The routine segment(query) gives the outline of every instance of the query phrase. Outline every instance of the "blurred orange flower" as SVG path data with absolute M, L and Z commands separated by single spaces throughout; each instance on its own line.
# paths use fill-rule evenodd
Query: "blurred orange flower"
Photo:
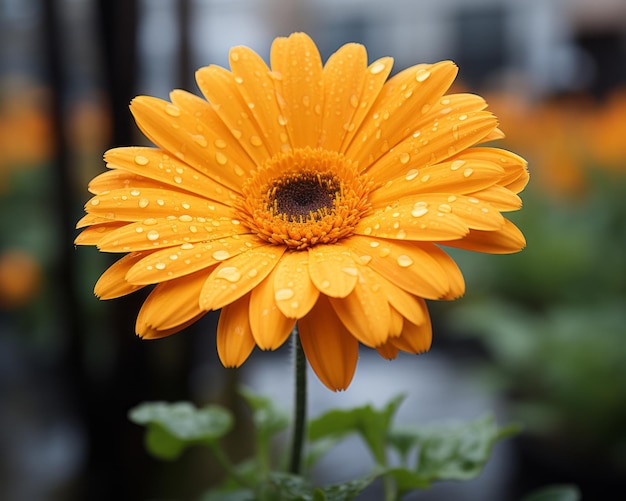
M 222 309 L 217 331 L 218 354 L 225 366 L 241 366 L 255 346 L 265 350 L 281 347 L 296 324 L 307 359 L 322 382 L 333 391 L 348 388 L 356 368 L 359 342 L 375 349 L 385 358 L 395 358 L 399 350 L 415 354 L 430 349 L 431 327 L 425 299 L 451 299 L 464 294 L 464 280 L 457 266 L 440 245 L 492 253 L 515 253 L 525 245 L 523 234 L 500 213 L 520 208 L 519 193 L 529 180 L 525 160 L 507 150 L 474 146 L 503 136 L 482 97 L 463 93 L 446 95 L 458 71 L 450 61 L 413 66 L 388 79 L 393 59 L 384 57 L 368 65 L 365 47 L 356 43 L 343 46 L 323 65 L 314 42 L 302 33 L 273 41 L 270 69 L 253 50 L 237 46 L 230 51 L 230 71 L 213 65 L 197 71 L 197 82 L 207 101 L 183 91 L 173 91 L 170 102 L 138 96 L 130 106 L 139 127 L 157 148 L 128 147 L 109 150 L 105 156 L 109 170 L 89 183 L 94 196 L 86 205 L 77 244 L 97 246 L 101 251 L 127 253 L 103 274 L 94 290 L 103 300 L 124 295 L 150 284 L 156 284 L 138 315 L 136 333 L 143 338 L 160 338 L 181 330 L 212 310 Z

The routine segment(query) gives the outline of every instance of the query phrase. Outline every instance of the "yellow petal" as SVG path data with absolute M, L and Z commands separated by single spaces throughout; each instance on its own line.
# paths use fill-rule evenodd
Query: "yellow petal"
M 322 135 L 318 144 L 323 148 L 336 151 L 340 150 L 345 135 L 350 127 L 357 127 L 351 120 L 361 104 L 360 100 L 361 92 L 366 75 L 367 65 L 367 54 L 364 46 L 352 43 L 343 46 L 330 56 L 323 69 L 324 106 L 322 121 Z
M 259 165 L 272 156 L 272 152 L 268 148 L 268 143 L 265 139 L 263 129 L 251 119 L 251 112 L 249 105 L 241 94 L 239 89 L 248 88 L 254 84 L 254 80 L 243 80 L 242 76 L 236 77 L 227 70 L 218 66 L 212 65 L 199 69 L 196 73 L 196 79 L 199 87 L 204 95 L 212 104 L 217 114 L 239 141 L 240 146 L 245 150 L 251 160 L 250 166 Z M 278 127 L 278 123 L 276 128 L 272 128 L 267 132 L 271 133 Z M 248 169 L 247 169 L 243 175 L 249 175 Z M 227 150 L 223 152 L 228 154 Z M 240 179 L 240 183 L 244 180 Z
M 274 280 L 276 272 L 276 267 L 267 277 L 267 278 L 254 288 L 250 295 L 249 317 L 252 334 L 258 347 L 263 350 L 275 350 L 281 346 L 287 339 L 292 331 L 295 324 L 295 319 L 286 317 L 278 307 L 274 298 Z
M 335 245 L 321 245 L 308 248 L 309 261 L 308 259 L 310 277 L 313 283 L 318 290 L 327 296 L 338 298 L 346 297 L 354 288 L 357 281 L 357 275 L 358 271 L 352 254 L 350 248 L 339 244 Z
M 318 140 L 321 135 L 321 108 L 323 104 L 322 73 L 322 63 L 317 47 L 308 35 L 301 33 L 295 33 L 286 38 L 276 38 L 272 44 L 270 57 L 272 70 L 276 78 L 275 83 L 278 100 L 281 110 L 280 122 L 286 124 L 292 146 L 296 148 L 311 147 L 317 147 Z
M 233 212 L 231 208 L 208 199 L 169 189 L 143 188 L 121 188 L 102 193 L 93 197 L 85 206 L 86 212 L 104 216 L 119 221 L 144 221 L 145 219 L 187 216 L 208 218 L 224 216 L 233 218 Z
M 351 334 L 363 344 L 370 347 L 376 347 L 385 343 L 389 335 L 391 318 L 389 304 L 378 280 L 378 274 L 364 266 L 358 266 L 358 279 L 353 291 L 347 296 L 341 299 L 331 298 L 330 302 L 337 315 Z
M 231 204 L 236 196 L 234 192 L 206 175 L 160 149 L 143 147 L 125 147 L 112 149 L 106 152 L 105 159 L 108 168 L 115 169 L 116 174 L 129 173 L 150 178 L 160 185 L 167 186 L 176 190 L 182 190 L 211 199 L 226 205 Z M 137 185 L 135 180 L 129 180 L 127 185 L 136 188 L 142 188 Z M 109 189 L 124 187 L 120 179 L 117 185 Z
M 471 198 L 475 198 L 487 203 L 492 207 L 499 211 L 509 211 L 518 210 L 522 205 L 522 201 L 519 196 L 507 188 L 497 185 L 495 185 L 471 194 Z M 474 228 L 477 229 L 488 229 L 486 228 Z
M 106 224 L 118 224 L 114 218 L 101 216 L 101 215 L 90 214 L 86 214 L 77 222 L 76 227 L 78 229 L 93 225 Z
M 129 187 L 137 188 L 141 189 L 146 188 L 154 188 L 161 189 L 166 188 L 165 184 L 160 182 L 135 173 L 119 170 L 109 170 L 98 175 L 89 182 L 88 189 L 93 194 L 98 194 L 120 188 Z
M 432 196 L 421 195 L 411 200 L 405 197 L 404 203 L 400 203 L 377 210 L 371 214 L 362 218 L 355 228 L 354 233 L 360 235 L 401 240 L 434 241 L 456 240 L 466 235 L 469 231 L 467 224 L 459 217 L 451 212 L 443 212 L 438 209 L 439 203 L 434 208 L 428 204 L 432 201 Z
M 271 156 L 278 153 L 288 146 L 288 133 L 283 121 L 279 121 L 280 111 L 274 87 L 274 75 L 269 69 L 261 57 L 247 47 L 236 47 L 230 50 L 230 64 L 238 90 L 247 106 L 247 111 L 252 117 L 257 126 L 257 136 L 245 136 L 252 147 L 259 148 L 259 139 L 266 144 L 266 149 Z M 246 147 L 246 141 L 242 142 Z
M 255 341 L 251 331 L 249 320 L 249 295 L 245 295 L 240 299 L 222 308 L 218 323 L 216 340 L 218 356 L 225 367 L 238 367 L 242 365 L 249 356 L 255 345 Z
M 285 247 L 272 245 L 266 245 L 255 248 L 226 260 L 215 269 L 207 280 L 202 291 L 200 301 L 201 307 L 206 310 L 213 310 L 221 308 L 235 301 L 252 290 L 272 271 L 285 251 Z
M 399 351 L 397 347 L 389 340 L 381 346 L 376 347 L 377 352 L 386 360 L 393 360 L 396 358 Z
M 129 269 L 144 256 L 144 253 L 138 252 L 126 255 L 119 259 L 104 272 L 96 283 L 94 289 L 95 295 L 101 299 L 111 299 L 123 296 L 131 293 L 143 287 L 142 285 L 129 284 L 124 277 Z
M 346 130 L 340 150 L 341 153 L 345 152 L 353 140 L 370 110 L 376 101 L 393 67 L 393 58 L 389 57 L 383 57 L 370 64 L 367 70 L 358 101 L 359 103 L 350 122 L 346 124 Z
M 189 110 L 177 105 L 155 98 L 140 95 L 131 102 L 131 110 L 141 131 L 155 144 L 191 166 L 236 191 L 240 187 L 244 175 L 252 170 L 255 166 L 226 125 L 217 116 L 213 108 L 207 103 L 196 97 L 190 97 L 193 103 Z M 180 92 L 175 95 L 181 96 Z
M 517 252 L 524 248 L 526 244 L 524 236 L 518 228 L 508 220 L 505 219 L 505 223 L 503 227 L 494 231 L 489 231 L 471 230 L 469 234 L 460 240 L 441 242 L 441 245 L 479 252 L 498 254 L 507 254 Z
M 395 337 L 399 336 L 402 332 L 404 320 L 403 316 L 394 308 L 390 306 L 390 320 L 389 337 Z M 385 344 L 389 343 L 387 341 Z
M 529 179 L 526 160 L 519 156 L 509 151 L 497 148 L 487 147 L 476 147 L 465 150 L 454 157 L 454 160 L 476 161 L 481 160 L 494 163 L 503 169 L 504 175 L 498 183 L 516 193 L 520 193 L 526 185 Z
M 428 124 L 420 128 L 412 128 L 408 137 L 391 149 L 385 150 L 383 155 L 373 163 L 367 172 L 377 181 L 383 183 L 390 178 L 405 176 L 407 172 L 413 169 L 421 170 L 424 166 L 433 165 L 449 159 L 457 153 L 476 144 L 497 125 L 497 119 L 490 113 L 486 111 L 477 111 L 465 113 L 447 115 L 441 118 L 435 118 Z
M 407 292 L 389 281 L 381 275 L 378 280 L 391 307 L 391 311 L 397 313 L 411 322 L 418 325 L 422 324 L 426 319 L 423 314 L 423 311 L 419 302 L 419 298 Z
M 431 255 L 432 244 L 419 244 L 412 242 L 403 242 L 354 236 L 347 240 L 346 245 L 350 245 L 361 257 L 361 261 L 368 261 L 368 266 L 392 283 L 414 295 L 431 299 L 437 299 L 447 295 L 450 289 L 449 279 L 446 271 L 441 267 L 436 258 Z
M 179 332 L 201 319 L 207 312 L 203 312 L 196 317 L 192 318 L 186 322 L 170 329 L 160 330 L 150 326 L 144 325 L 136 327 L 136 333 L 140 338 L 148 340 L 159 339 L 166 337 Z
M 177 328 L 192 319 L 197 318 L 203 313 L 199 306 L 198 300 L 201 289 L 206 278 L 206 273 L 195 273 L 170 282 L 165 282 L 156 286 L 144 302 L 137 318 L 137 332 L 143 332 L 145 326 L 160 331 L 166 331 Z
M 397 177 L 391 177 L 382 185 L 371 193 L 370 200 L 376 207 L 391 203 L 405 197 L 412 196 L 419 193 L 436 193 L 467 194 L 490 187 L 500 182 L 505 174 L 504 170 L 494 162 L 478 159 L 457 160 L 444 162 L 417 168 L 408 165 L 412 163 L 398 153 L 398 163 L 406 159 L 407 164 Z
M 407 321 L 404 322 L 402 334 L 397 337 L 390 337 L 389 339 L 392 344 L 401 350 L 412 354 L 422 353 L 430 349 L 432 341 L 432 327 L 425 302 L 421 300 L 422 307 L 427 321 L 418 326 Z
M 147 218 L 141 222 L 131 223 L 109 232 L 98 242 L 98 247 L 101 251 L 110 252 L 126 252 L 130 250 L 140 250 L 157 249 L 201 242 L 205 242 L 236 235 L 244 236 L 249 230 L 232 217 L 200 217 L 183 214 L 177 218 L 173 216 L 166 218 Z
M 75 245 L 97 245 L 99 241 L 112 232 L 128 224 L 123 222 L 112 222 L 114 223 L 96 224 L 86 228 L 78 235 L 74 241 Z
M 337 317 L 326 297 L 320 296 L 319 300 L 309 314 L 298 321 L 299 336 L 307 359 L 313 370 L 323 384 L 333 391 L 338 391 L 346 389 L 352 380 L 355 371 L 358 358 L 358 341 L 350 334 Z
M 309 256 L 307 252 L 296 251 L 285 253 L 277 265 L 274 277 L 274 288 L 272 294 L 277 305 L 284 315 L 290 318 L 301 318 L 309 312 L 316 302 L 319 296 L 319 291 L 314 285 L 310 277 L 308 264 Z
M 411 126 L 415 121 L 415 117 L 429 111 L 447 90 L 457 75 L 457 67 L 447 60 L 433 65 L 424 64 L 411 67 L 397 74 L 386 82 L 377 101 L 347 150 L 347 156 L 363 165 L 368 165 L 413 133 Z
M 129 270 L 125 279 L 134 284 L 148 284 L 171 280 L 216 265 L 242 253 L 246 253 L 252 248 L 266 245 L 263 241 L 250 234 L 223 238 L 218 240 L 196 243 L 186 243 L 180 246 L 158 250 L 149 254 Z

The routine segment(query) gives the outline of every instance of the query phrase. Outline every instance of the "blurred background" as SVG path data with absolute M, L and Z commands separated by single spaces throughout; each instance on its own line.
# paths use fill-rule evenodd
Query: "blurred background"
M 527 157 L 532 175 L 521 212 L 510 215 L 527 236 L 528 249 L 510 257 L 453 252 L 466 276 L 468 294 L 457 302 L 431 303 L 435 343 L 430 354 L 388 362 L 364 349 L 352 387 L 342 394 L 332 394 L 310 377 L 309 413 L 312 417 L 329 408 L 371 403 L 381 405 L 402 391 L 408 395 L 397 418 L 403 423 L 475 418 L 491 410 L 502 425 L 514 420 L 525 425 L 521 436 L 499 443 L 481 478 L 466 484 L 445 483 L 410 497 L 419 500 L 514 500 L 538 486 L 568 482 L 579 484 L 585 499 L 607 499 L 626 488 L 626 190 L 626 3 L 622 0 L 342 0 L 0 0 L 0 499 L 7 500 L 194 499 L 221 476 L 204 452 L 191 450 L 173 465 L 156 461 L 144 453 L 141 429 L 127 420 L 127 410 L 145 400 L 192 400 L 198 404 L 217 401 L 236 411 L 241 423 L 231 435 L 233 458 L 249 453 L 247 414 L 232 389 L 242 382 L 292 408 L 290 350 L 253 355 L 240 371 L 222 370 L 214 350 L 215 315 L 210 315 L 184 333 L 148 343 L 134 337 L 134 320 L 143 298 L 142 294 L 100 303 L 92 294 L 94 282 L 113 258 L 90 248 L 74 248 L 75 222 L 81 217 L 88 179 L 103 171 L 102 153 L 111 146 L 144 144 L 128 111 L 128 102 L 139 93 L 165 98 L 173 87 L 198 92 L 193 79 L 195 68 L 214 63 L 226 66 L 229 47 L 245 43 L 267 59 L 273 37 L 306 30 L 317 42 L 324 59 L 346 41 L 366 43 L 370 59 L 393 55 L 396 70 L 421 62 L 454 59 L 461 68 L 456 88 L 485 95 L 508 137 L 498 144 Z M 320 483 L 348 479 L 370 467 L 359 442 L 351 441 L 331 454 L 312 474 Z M 359 499 L 379 499 L 375 486 Z

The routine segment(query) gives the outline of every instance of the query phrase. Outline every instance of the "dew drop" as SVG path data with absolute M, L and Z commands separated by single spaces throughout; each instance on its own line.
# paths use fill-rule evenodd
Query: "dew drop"
M 450 204 L 451 203 L 457 200 L 457 197 L 454 195 L 450 195 L 447 200 Z
M 429 70 L 421 69 L 416 72 L 416 76 L 415 77 L 417 82 L 423 82 L 427 79 L 428 79 L 431 74 Z
M 452 212 L 452 209 L 450 205 L 446 204 L 440 204 L 438 208 L 439 211 L 443 213 L 448 213 Z
M 183 244 L 179 247 L 183 250 L 189 250 L 194 248 L 194 245 L 191 243 L 186 243 L 184 244 Z
M 406 238 L 407 234 L 405 230 L 401 229 L 397 232 L 396 237 L 397 239 L 401 239 L 401 240 Z
M 357 276 L 358 272 L 357 268 L 351 267 L 345 267 L 340 270 L 347 274 L 351 276 Z
M 419 174 L 419 170 L 417 169 L 411 169 L 406 173 L 405 178 L 407 181 L 411 181 L 416 178 Z
M 410 161 L 410 157 L 409 153 L 405 152 L 399 156 L 399 159 L 402 164 L 406 164 Z
M 154 218 L 148 218 L 143 221 L 143 224 L 148 226 L 155 225 L 157 224 L 157 220 Z
M 216 152 L 215 157 L 216 160 L 218 164 L 223 165 L 225 165 L 226 164 L 228 159 L 227 159 L 226 155 L 221 152 Z
M 278 121 L 279 125 L 284 126 L 287 124 L 287 120 L 284 116 L 280 115 L 278 117 Z
M 228 259 L 230 256 L 229 252 L 225 250 L 218 250 L 214 252 L 213 252 L 212 256 L 215 260 L 222 261 Z
M 324 280 L 321 284 L 321 286 L 324 290 L 325 289 L 329 288 L 331 284 L 328 280 Z
M 218 148 L 222 149 L 226 148 L 227 144 L 224 140 L 220 139 L 216 139 L 214 142 L 215 146 Z
M 430 177 L 430 176 L 431 175 L 428 174 L 424 175 L 421 179 L 421 181 L 425 183 L 425 182 L 429 181 Z
M 370 66 L 369 70 L 371 74 L 376 75 L 382 72 L 385 68 L 385 64 L 381 62 L 377 62 Z
M 140 195 L 140 191 L 135 189 L 131 191 L 130 190 L 130 195 L 133 196 L 138 196 Z
M 413 261 L 409 256 L 405 255 L 399 255 L 396 260 L 399 266 L 402 267 L 408 267 L 412 265 Z
M 370 247 L 375 248 L 379 246 L 380 244 L 381 243 L 377 241 L 374 241 L 370 242 Z
M 469 202 L 477 204 L 480 202 L 479 199 L 478 199 L 474 197 L 469 197 L 468 200 Z
M 179 117 L 181 113 L 179 108 L 176 106 L 170 103 L 168 103 L 165 108 L 166 113 L 169 115 L 173 117 Z
M 460 114 L 462 115 L 459 115 L 458 119 L 459 121 L 463 121 L 467 119 L 469 117 L 465 114 Z
M 411 212 L 411 215 L 416 218 L 421 217 L 428 213 L 428 209 L 426 204 L 423 202 L 418 202 L 416 203 L 415 203 L 413 208 Z
M 357 108 L 359 104 L 359 100 L 357 96 L 354 94 L 353 93 L 350 97 L 350 105 L 355 108 Z
M 159 236 L 159 234 L 157 231 L 153 230 L 152 230 L 148 232 L 146 236 L 148 240 L 153 241 L 154 241 L 158 240 Z
M 100 201 L 99 199 L 92 199 L 90 203 L 91 203 L 92 206 L 96 206 L 99 205 Z
M 193 220 L 192 216 L 186 214 L 179 216 L 178 220 L 179 219 L 182 222 L 189 222 L 193 221 Z
M 134 159 L 135 163 L 139 165 L 144 166 L 148 164 L 149 163 L 149 159 L 146 157 L 142 155 L 136 155 Z
M 292 298 L 295 294 L 294 290 L 290 288 L 283 288 L 275 291 L 275 300 L 278 301 L 288 300 Z
M 136 233 L 141 233 L 145 230 L 141 227 L 136 227 L 135 229 Z
M 241 274 L 237 267 L 227 266 L 218 270 L 215 277 L 221 278 L 233 283 L 241 279 Z
M 261 139 L 259 136 L 255 135 L 254 135 L 250 137 L 250 143 L 254 146 L 260 146 L 263 144 Z
M 372 256 L 368 255 L 360 255 L 358 259 L 361 264 L 366 265 L 372 260 Z
M 463 160 L 456 160 L 451 163 L 451 170 L 455 171 L 464 166 L 466 162 Z
M 386 257 L 391 254 L 391 250 L 390 249 L 385 247 L 385 248 L 380 249 L 379 254 L 382 257 Z
M 173 261 L 177 260 L 179 256 L 177 255 L 179 254 L 171 254 L 169 257 L 169 259 Z
M 165 263 L 160 262 L 156 264 L 155 265 L 154 267 L 158 270 L 164 270 L 166 267 Z
M 202 147 L 206 147 L 208 144 L 207 140 L 205 137 L 205 136 L 199 134 L 197 135 L 193 135 L 193 139 L 198 145 Z
M 149 200 L 145 198 L 143 198 L 139 200 L 138 204 L 140 208 L 144 208 L 148 206 L 149 204 Z
M 473 169 L 469 168 L 466 168 L 463 173 L 463 176 L 466 178 L 470 177 L 473 173 L 474 172 Z

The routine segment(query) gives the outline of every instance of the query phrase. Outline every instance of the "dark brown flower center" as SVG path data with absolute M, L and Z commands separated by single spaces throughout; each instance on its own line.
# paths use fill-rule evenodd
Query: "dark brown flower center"
M 332 211 L 335 199 L 340 193 L 340 189 L 335 180 L 325 176 L 323 177 L 314 173 L 307 173 L 279 179 L 270 194 L 270 203 L 268 209 L 273 211 L 275 215 L 284 217 L 287 221 L 304 221 L 308 219 L 318 220 Z

